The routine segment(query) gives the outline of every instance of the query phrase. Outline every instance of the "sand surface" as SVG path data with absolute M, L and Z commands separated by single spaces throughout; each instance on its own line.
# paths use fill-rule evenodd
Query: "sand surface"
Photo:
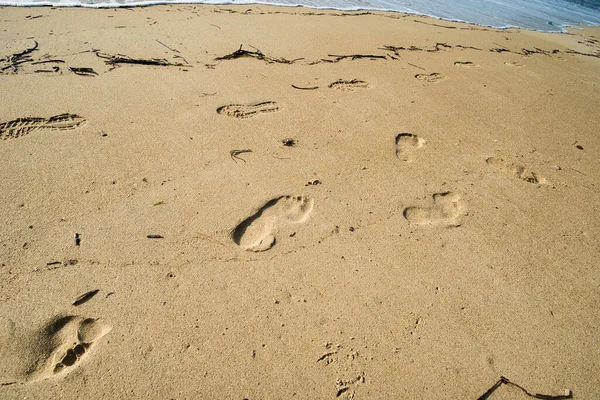
M 0 398 L 301 399 L 478 399 L 503 376 L 533 393 L 592 399 L 600 397 L 600 111 L 600 28 L 572 29 L 568 35 L 493 29 L 398 14 L 318 11 L 299 8 L 199 6 L 178 5 L 128 9 L 1 8 L 0 63 L 0 188 Z M 526 399 L 530 397 L 514 385 L 501 385 L 489 399 Z M 124 64 L 134 58 L 178 65 Z

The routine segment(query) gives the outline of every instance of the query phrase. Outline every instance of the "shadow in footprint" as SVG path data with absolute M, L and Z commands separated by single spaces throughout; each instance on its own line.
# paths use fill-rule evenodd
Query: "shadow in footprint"
M 101 338 L 111 330 L 110 326 L 96 319 L 79 316 L 60 316 L 55 318 L 31 336 L 13 334 L 9 340 L 11 344 L 10 349 L 4 349 L 3 362 L 11 363 L 3 371 L 2 381 L 21 382 L 30 382 L 44 380 L 50 378 L 63 376 L 79 366 L 81 361 L 85 359 Z
M 295 224 L 305 222 L 308 218 L 312 210 L 314 203 L 312 198 L 300 196 L 283 196 L 271 200 L 261 207 L 257 212 L 240 223 L 232 232 L 232 238 L 235 243 L 246 250 L 257 252 L 265 251 L 273 247 L 276 242 L 276 234 L 279 229 L 288 224 Z
M 408 162 L 412 160 L 412 154 L 414 150 L 423 147 L 424 144 L 426 144 L 426 140 L 418 136 L 411 133 L 401 133 L 396 136 L 395 142 L 396 146 L 396 156 L 403 161 Z
M 465 205 L 459 194 L 448 192 L 438 193 L 433 195 L 433 205 L 426 207 L 419 207 L 413 206 L 405 208 L 402 215 L 412 224 L 419 225 L 439 226 L 450 227 L 457 227 L 461 225 L 460 219 L 465 213 Z

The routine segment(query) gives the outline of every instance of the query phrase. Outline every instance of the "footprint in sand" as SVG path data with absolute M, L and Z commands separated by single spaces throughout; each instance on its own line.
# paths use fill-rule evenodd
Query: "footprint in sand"
M 14 334 L 14 326 L 11 333 L 6 339 L 9 347 L 2 349 L 2 364 L 6 363 L 1 370 L 2 375 L 6 373 L 8 368 L 12 370 L 10 376 L 0 376 L 0 383 L 7 384 L 19 382 L 29 382 L 64 376 L 80 365 L 94 348 L 98 341 L 110 331 L 111 327 L 100 320 L 78 316 L 68 316 L 64 317 L 56 317 L 40 330 L 31 336 Z
M 411 133 L 401 133 L 396 136 L 395 142 L 396 144 L 396 156 L 403 161 L 408 162 L 412 160 L 412 154 L 416 149 L 421 148 L 425 143 L 426 145 L 426 140 L 418 136 Z
M 427 74 L 419 74 L 415 75 L 415 79 L 416 78 L 423 81 L 431 83 L 439 81 L 445 78 L 442 74 L 433 72 L 435 73 Z
M 19 118 L 8 122 L 0 123 L 0 138 L 5 140 L 24 136 L 35 130 L 47 129 L 52 130 L 64 130 L 73 129 L 79 126 L 85 122 L 85 119 L 75 114 L 70 114 L 66 113 L 47 118 L 39 118 L 31 117 Z
M 271 248 L 275 245 L 277 232 L 287 225 L 302 223 L 307 220 L 312 210 L 314 203 L 312 198 L 300 196 L 282 196 L 269 201 L 254 214 L 239 224 L 233 231 L 232 236 L 235 243 L 244 249 L 250 251 L 259 252 L 267 250 Z
M 517 62 L 504 62 L 504 65 L 511 67 L 514 67 L 519 68 L 524 66 L 524 65 L 516 63 Z
M 250 118 L 264 113 L 271 113 L 280 110 L 280 108 L 276 102 L 269 101 L 260 103 L 244 105 L 237 104 L 233 104 L 227 105 L 217 108 L 217 113 L 219 114 L 237 118 L 244 119 Z
M 466 61 L 458 61 L 454 62 L 455 67 L 456 66 L 463 67 L 478 67 L 478 65 L 473 63 L 474 62 Z
M 412 224 L 419 225 L 439 226 L 450 227 L 457 227 L 461 225 L 460 218 L 466 214 L 465 209 L 465 204 L 461 199 L 461 195 L 449 192 L 437 193 L 433 195 L 433 205 L 426 207 L 419 207 L 413 206 L 406 208 L 403 212 L 404 217 Z
M 491 157 L 486 160 L 486 163 L 494 167 L 502 172 L 516 177 L 526 182 L 537 184 L 549 184 L 545 177 L 527 169 L 523 164 L 509 162 L 497 157 Z
M 329 85 L 329 89 L 330 88 L 342 91 L 353 91 L 358 88 L 367 88 L 369 83 L 356 79 L 349 81 L 340 79 L 340 80 L 334 82 Z

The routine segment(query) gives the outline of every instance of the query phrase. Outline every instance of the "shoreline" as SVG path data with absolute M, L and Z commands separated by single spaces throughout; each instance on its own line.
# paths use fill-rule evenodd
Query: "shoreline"
M 573 29 L 582 30 L 586 27 L 599 27 L 600 24 L 592 25 L 580 23 L 561 25 L 549 24 L 553 26 L 557 27 L 561 30 L 543 30 L 527 27 L 521 27 L 514 25 L 509 25 L 497 26 L 480 23 L 454 18 L 446 18 L 416 11 L 404 11 L 382 8 L 356 7 L 348 8 L 318 7 L 312 7 L 304 5 L 299 5 L 273 4 L 256 2 L 238 3 L 198 3 L 191 0 L 179 0 L 175 3 L 163 0 L 158 0 L 141 3 L 121 4 L 70 4 L 66 5 L 54 4 L 50 2 L 37 2 L 29 4 L 8 3 L 4 4 L 0 4 L 0 7 L 26 7 L 77 8 L 104 9 L 130 8 L 133 9 L 142 7 L 187 5 L 212 6 L 260 6 L 290 8 L 296 8 L 323 11 L 357 13 L 383 13 L 402 14 L 430 18 L 441 21 L 467 24 L 485 28 L 504 30 L 513 29 L 547 33 L 568 33 L 568 28 Z

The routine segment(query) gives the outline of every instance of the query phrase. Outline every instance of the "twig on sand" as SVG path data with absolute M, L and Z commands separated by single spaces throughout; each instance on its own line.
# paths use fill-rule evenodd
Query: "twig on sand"
M 170 47 L 160 41 L 156 39 L 156 42 L 160 44 L 170 50 L 177 53 L 181 53 L 178 50 Z
M 572 54 L 576 54 L 578 55 L 591 57 L 600 58 L 600 52 L 598 53 L 584 53 L 570 49 L 565 50 L 565 53 Z
M 134 58 L 124 55 L 111 55 L 103 53 L 95 52 L 98 57 L 106 59 L 105 63 L 113 65 L 120 64 L 135 64 L 142 65 L 165 66 L 170 66 L 189 67 L 189 65 L 182 64 L 178 63 L 172 63 L 164 59 L 153 58 L 151 59 L 138 59 Z
M 99 289 L 95 289 L 95 290 L 90 291 L 83 294 L 79 296 L 73 301 L 72 305 L 77 306 L 78 306 L 88 301 L 93 297 L 100 291 Z
M 74 73 L 78 75 L 87 76 L 91 76 L 98 75 L 92 68 L 84 67 L 69 67 L 69 70 Z
M 25 59 L 25 60 L 14 62 L 13 62 L 9 65 L 2 68 L 2 72 L 3 71 L 10 68 L 12 68 L 16 73 L 18 70 L 17 66 L 23 64 L 27 62 L 34 61 L 31 59 Z
M 251 152 L 253 151 L 250 149 L 234 149 L 230 151 L 230 155 L 232 159 L 236 162 L 237 162 L 236 159 L 238 159 L 244 162 L 246 162 L 247 161 L 237 155 Z
M 284 58 L 276 58 L 264 55 L 258 48 L 254 51 L 244 50 L 240 44 L 240 48 L 232 53 L 219 57 L 215 58 L 216 61 L 226 60 L 230 60 L 247 57 L 254 58 L 265 61 L 269 63 L 276 63 L 291 64 L 299 60 L 302 60 L 302 58 L 292 60 L 288 60 Z
M 421 67 L 411 63 L 406 63 L 409 65 L 420 69 L 425 71 L 425 69 Z
M 303 90 L 315 90 L 319 88 L 318 86 L 312 87 L 299 87 L 293 84 L 291 86 L 296 89 Z
M 35 50 L 37 50 L 38 46 L 38 42 L 34 40 L 34 46 L 31 48 L 29 48 L 19 53 L 16 53 L 11 56 L 11 58 L 19 58 L 34 51 Z
M 40 69 L 33 71 L 36 73 L 55 73 L 59 71 L 61 69 L 58 66 L 54 66 L 53 65 L 52 70 L 44 70 Z
M 446 43 L 440 42 L 436 42 L 435 46 L 431 48 L 427 48 L 419 47 L 412 45 L 408 47 L 398 46 L 385 45 L 379 49 L 390 51 L 394 53 L 394 55 L 399 56 L 401 51 L 416 51 L 435 52 L 439 52 L 443 48 L 451 48 L 454 47 Z M 458 47 L 465 47 L 463 46 L 455 46 Z
M 178 55 L 174 55 L 173 58 L 178 58 L 182 59 L 185 63 L 189 65 L 189 62 L 182 56 Z
M 18 53 L 15 53 L 9 56 L 6 56 L 4 61 L 10 64 L 0 69 L 3 71 L 7 69 L 12 68 L 16 73 L 17 69 L 18 71 L 17 66 L 26 62 L 34 61 L 30 58 L 25 58 L 28 54 L 38 49 L 38 42 L 34 40 L 34 46 L 23 51 Z
M 571 390 L 566 390 L 567 394 L 563 395 L 546 395 L 537 393 L 535 394 L 531 393 L 521 386 L 511 381 L 507 378 L 502 375 L 499 380 L 489 389 L 481 396 L 477 400 L 487 400 L 498 388 L 504 384 L 513 386 L 519 389 L 523 392 L 528 396 L 532 398 L 546 400 L 559 400 L 572 399 L 573 395 Z
M 32 65 L 35 65 L 47 63 L 65 63 L 65 61 L 63 60 L 58 59 L 55 59 L 51 60 L 47 60 L 32 62 Z
M 341 61 L 346 59 L 353 60 L 361 59 L 380 60 L 388 60 L 388 55 L 359 54 L 341 55 L 328 54 L 328 57 L 334 57 L 331 59 L 323 58 L 312 62 L 308 65 L 313 65 L 321 63 L 337 63 Z M 391 60 L 396 59 L 391 56 L 389 56 Z
M 397 56 L 401 55 L 400 54 L 399 51 L 405 51 L 403 50 L 410 51 L 423 51 L 423 48 L 418 47 L 413 45 L 407 48 L 408 47 L 397 46 L 385 45 L 379 49 L 384 50 L 395 52 L 393 53 Z
M 588 175 L 574 168 L 569 168 L 572 169 L 574 171 L 579 173 L 585 176 L 586 176 Z
M 387 56 L 383 55 L 375 55 L 363 54 L 341 55 L 336 55 L 328 54 L 329 57 L 335 57 L 335 61 L 332 62 L 338 62 L 344 59 L 349 59 L 353 60 L 366 58 L 369 59 L 382 59 L 387 60 Z

